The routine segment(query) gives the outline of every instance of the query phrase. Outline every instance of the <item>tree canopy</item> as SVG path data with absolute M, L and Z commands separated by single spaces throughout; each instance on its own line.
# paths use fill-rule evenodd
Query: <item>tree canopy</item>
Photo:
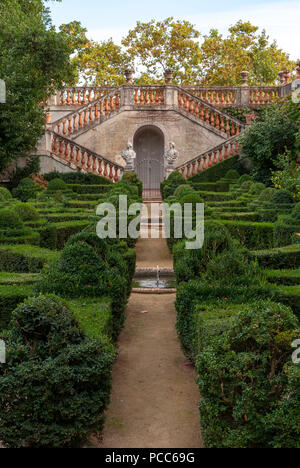
M 124 69 L 130 66 L 137 70 L 136 83 L 141 84 L 158 84 L 164 81 L 164 73 L 167 68 L 172 68 L 174 72 L 174 83 L 185 85 L 217 85 L 234 86 L 242 84 L 241 72 L 245 70 L 249 71 L 249 84 L 254 85 L 272 85 L 277 83 L 278 72 L 288 68 L 292 70 L 295 65 L 286 53 L 279 48 L 276 42 L 271 42 L 265 30 L 259 33 L 259 28 L 249 22 L 238 21 L 235 25 L 230 27 L 228 35 L 224 37 L 215 29 L 201 39 L 201 33 L 189 22 L 185 20 L 176 20 L 171 17 L 161 21 L 137 22 L 136 27 L 130 31 L 122 41 L 122 46 L 117 45 L 112 40 L 97 42 L 90 40 L 86 37 L 87 30 L 77 21 L 61 26 L 61 31 L 66 32 L 75 55 L 72 60 L 75 70 L 75 81 L 79 79 L 93 85 L 118 85 L 123 83 L 123 77 Z
M 45 110 L 44 103 L 51 94 L 72 76 L 72 68 L 70 64 L 70 58 L 71 49 L 63 33 L 57 33 L 51 22 L 49 11 L 41 0 L 2 0 L 0 4 L 0 78 L 6 81 L 7 97 L 7 103 L 0 105 L 0 172 L 14 159 L 25 154 L 34 149 L 39 138 L 44 132 Z

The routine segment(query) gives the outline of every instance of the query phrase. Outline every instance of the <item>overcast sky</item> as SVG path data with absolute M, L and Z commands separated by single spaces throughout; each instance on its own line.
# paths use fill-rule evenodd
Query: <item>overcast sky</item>
M 261 29 L 265 28 L 271 39 L 276 39 L 280 47 L 291 55 L 292 60 L 300 58 L 299 34 L 300 14 L 300 1 L 250 0 L 154 0 L 147 2 L 143 0 L 63 0 L 62 3 L 51 3 L 51 7 L 54 24 L 58 26 L 63 23 L 67 23 L 75 19 L 80 21 L 88 30 L 90 38 L 99 41 L 112 37 L 115 42 L 119 43 L 128 30 L 133 28 L 138 20 L 143 21 L 148 21 L 152 19 L 161 20 L 173 15 L 176 19 L 186 19 L 192 22 L 202 34 L 208 33 L 211 28 L 216 28 L 225 35 L 228 27 L 240 20 L 250 21 Z

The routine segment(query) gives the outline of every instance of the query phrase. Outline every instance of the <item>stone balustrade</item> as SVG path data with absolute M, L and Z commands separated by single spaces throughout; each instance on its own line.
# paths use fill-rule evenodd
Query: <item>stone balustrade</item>
M 115 89 L 107 94 L 105 94 L 96 100 L 81 108 L 76 111 L 71 112 L 71 113 L 55 122 L 52 126 L 52 130 L 59 135 L 69 136 L 76 132 L 85 128 L 111 114 L 120 108 L 120 93 L 119 89 Z
M 58 100 L 57 105 L 64 106 L 82 106 L 86 104 L 90 103 L 111 92 L 117 88 L 109 87 L 68 87 L 60 91 L 58 96 L 59 96 Z
M 269 104 L 275 102 L 280 96 L 280 88 L 276 87 L 251 87 L 250 89 L 249 87 L 250 94 L 250 98 L 249 105 L 252 106 L 256 106 Z
M 245 126 L 241 122 L 217 109 L 216 108 L 190 93 L 179 88 L 178 89 L 178 107 L 188 113 L 220 131 L 227 134 L 228 137 L 238 135 L 243 130 Z
M 186 179 L 213 166 L 239 153 L 239 144 L 238 137 L 236 136 L 228 140 L 222 144 L 204 153 L 180 166 L 175 169 L 180 172 Z
M 227 107 L 237 105 L 238 88 L 212 87 L 184 87 L 184 89 L 202 100 L 215 106 L 222 106 Z
M 147 87 L 143 86 L 134 87 L 134 106 L 159 106 L 165 104 L 165 87 L 151 86 Z
M 63 161 L 67 164 L 76 168 L 84 172 L 90 172 L 107 178 L 116 183 L 120 180 L 124 171 L 123 167 L 113 162 L 66 138 L 60 135 L 48 130 L 48 134 L 50 137 L 50 153 Z

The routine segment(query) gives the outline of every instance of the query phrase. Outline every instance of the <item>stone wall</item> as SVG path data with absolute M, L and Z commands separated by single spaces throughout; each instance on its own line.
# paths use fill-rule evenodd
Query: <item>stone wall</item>
M 180 155 L 178 164 L 181 164 L 191 159 L 217 145 L 223 142 L 224 138 L 219 134 L 210 130 L 173 110 L 159 111 L 127 111 L 122 112 L 98 126 L 91 129 L 74 139 L 75 142 L 115 162 L 123 164 L 120 154 L 125 147 L 128 140 L 132 142 L 135 134 L 142 126 L 154 126 L 159 128 L 165 136 L 165 147 L 167 150 L 170 140 L 174 142 Z

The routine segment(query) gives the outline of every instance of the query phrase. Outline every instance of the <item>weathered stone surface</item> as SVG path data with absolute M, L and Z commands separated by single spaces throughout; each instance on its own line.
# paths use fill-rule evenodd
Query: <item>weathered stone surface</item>
M 161 130 L 164 136 L 165 151 L 169 146 L 170 141 L 174 142 L 179 153 L 178 164 L 181 164 L 197 156 L 224 141 L 222 137 L 178 113 L 172 110 L 166 111 L 150 111 L 125 111 L 104 122 L 100 125 L 91 129 L 74 139 L 79 144 L 111 160 L 120 164 L 124 164 L 120 155 L 128 140 L 133 141 L 136 133 L 144 126 L 154 126 Z

